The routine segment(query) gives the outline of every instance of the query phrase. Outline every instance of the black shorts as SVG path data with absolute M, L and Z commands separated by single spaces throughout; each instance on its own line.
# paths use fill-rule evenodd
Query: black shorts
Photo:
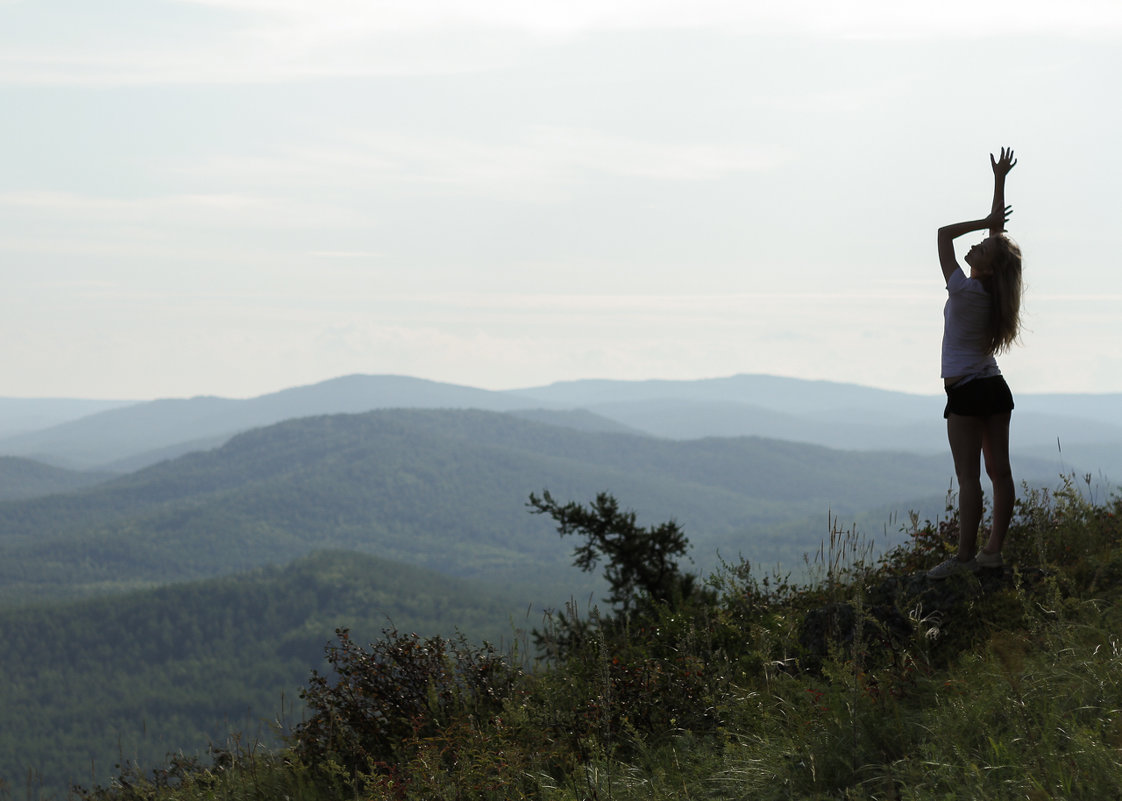
M 944 413 L 944 419 L 951 414 L 976 417 L 987 417 L 991 415 L 1009 413 L 1015 408 L 1012 394 L 1002 375 L 975 379 L 946 388 L 948 399 Z

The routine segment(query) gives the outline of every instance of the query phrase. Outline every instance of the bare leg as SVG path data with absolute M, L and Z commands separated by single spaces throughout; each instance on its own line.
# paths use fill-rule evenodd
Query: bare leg
M 985 419 L 982 444 L 985 459 L 986 471 L 993 484 L 993 522 L 989 538 L 983 549 L 988 553 L 1000 553 L 1012 515 L 1015 501 L 1015 485 L 1011 472 L 1009 452 L 1009 428 L 1011 415 L 1006 413 L 1001 415 L 993 415 Z
M 958 415 L 951 413 L 947 421 L 948 437 L 959 487 L 959 550 L 957 558 L 965 563 L 975 556 L 978 529 L 982 518 L 983 500 L 980 479 L 980 461 L 985 427 L 983 418 Z

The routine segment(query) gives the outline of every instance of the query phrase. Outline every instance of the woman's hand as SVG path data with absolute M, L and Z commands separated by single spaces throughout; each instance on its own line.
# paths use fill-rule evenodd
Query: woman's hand
M 996 160 L 991 152 L 991 165 L 996 178 L 1004 178 L 1017 163 L 1014 157 L 1012 148 L 1002 148 L 1000 158 Z
M 992 236 L 1003 231 L 1008 220 L 1012 213 L 1012 206 L 1008 205 L 1001 209 L 995 209 L 989 216 L 984 219 L 984 228 L 988 228 Z

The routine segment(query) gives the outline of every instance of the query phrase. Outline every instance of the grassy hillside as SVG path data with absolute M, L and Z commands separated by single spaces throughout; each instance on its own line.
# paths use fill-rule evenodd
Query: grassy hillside
M 302 713 L 297 694 L 313 668 L 322 667 L 323 648 L 339 626 L 350 627 L 363 642 L 378 638 L 391 621 L 404 632 L 451 635 L 457 628 L 473 638 L 511 639 L 513 619 L 524 626 L 531 590 L 485 586 L 354 553 L 321 551 L 283 568 L 270 568 L 232 577 L 177 585 L 79 603 L 44 605 L 0 612 L 0 711 L 0 786 L 22 787 L 29 768 L 52 790 L 64 790 L 68 781 L 105 782 L 122 757 L 158 765 L 170 751 L 203 754 L 210 743 L 223 743 L 233 729 L 268 738 L 271 722 L 283 707 L 297 721 Z
M 118 783 L 91 794 L 97 801 L 289 798 L 313 801 L 342 799 L 495 801 L 513 799 L 650 801 L 690 799 L 854 799 L 988 799 L 1101 799 L 1122 797 L 1122 661 L 1117 636 L 1122 614 L 1122 502 L 1091 503 L 1070 482 L 1053 495 L 1033 492 L 1018 507 L 1002 571 L 931 582 L 920 571 L 945 555 L 955 522 L 917 527 L 910 545 L 871 565 L 853 557 L 861 549 L 842 535 L 825 555 L 817 581 L 798 587 L 737 567 L 711 579 L 712 593 L 645 608 L 628 620 L 610 616 L 590 621 L 550 660 L 528 671 L 483 649 L 389 637 L 364 650 L 343 638 L 335 657 L 340 675 L 308 683 L 314 713 L 286 749 L 232 748 L 211 762 L 180 762 L 153 776 L 129 770 Z
M 0 603 L 89 593 L 206 577 L 286 561 L 320 548 L 350 548 L 459 576 L 546 578 L 568 563 L 567 550 L 540 520 L 525 513 L 528 494 L 548 487 L 556 496 L 584 500 L 608 488 L 625 504 L 642 510 L 650 523 L 675 516 L 691 536 L 700 565 L 713 565 L 717 550 L 769 563 L 794 561 L 819 543 L 825 527 L 820 521 L 800 536 L 774 534 L 780 524 L 824 519 L 829 510 L 843 517 L 897 500 L 904 512 L 919 498 L 940 498 L 949 481 L 947 460 L 888 453 L 852 453 L 755 438 L 677 442 L 622 434 L 578 431 L 503 414 L 473 411 L 391 410 L 295 420 L 241 434 L 217 450 L 187 455 L 81 493 L 0 504 Z

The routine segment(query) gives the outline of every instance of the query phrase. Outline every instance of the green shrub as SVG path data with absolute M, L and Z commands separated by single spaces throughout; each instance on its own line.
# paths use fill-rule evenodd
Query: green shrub
M 486 721 L 498 714 L 520 678 L 521 670 L 487 644 L 474 647 L 463 639 L 423 638 L 389 629 L 367 650 L 354 643 L 346 629 L 336 630 L 338 641 L 325 650 L 332 672 L 327 676 L 314 671 L 301 696 L 312 714 L 294 730 L 293 750 L 302 761 L 312 764 L 339 763 L 355 776 L 374 770 L 393 774 L 414 756 L 419 742 L 439 735 L 448 727 L 468 719 Z

